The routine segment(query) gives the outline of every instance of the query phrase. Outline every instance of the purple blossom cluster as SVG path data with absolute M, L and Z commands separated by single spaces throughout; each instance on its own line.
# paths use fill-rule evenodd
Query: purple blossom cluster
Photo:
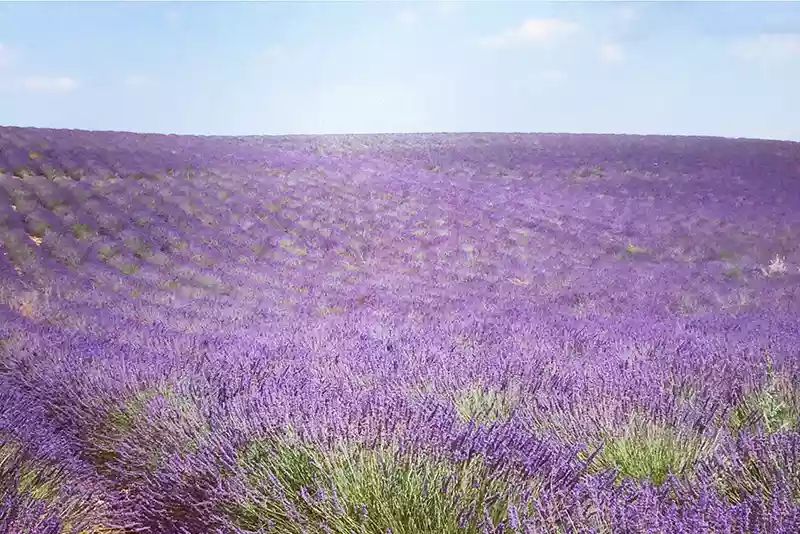
M 49 534 L 280 534 L 613 533 L 800 533 L 800 143 L 676 137 L 532 134 L 444 134 L 264 137 L 200 137 L 2 127 L 0 131 L 0 533 Z

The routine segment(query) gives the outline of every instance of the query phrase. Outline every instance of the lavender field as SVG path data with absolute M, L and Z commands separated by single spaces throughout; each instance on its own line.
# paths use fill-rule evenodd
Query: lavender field
M 259 137 L 199 137 L 2 127 L 0 139 L 0 533 L 180 534 L 717 533 L 800 533 L 800 143 L 720 138 L 543 134 L 420 134 Z

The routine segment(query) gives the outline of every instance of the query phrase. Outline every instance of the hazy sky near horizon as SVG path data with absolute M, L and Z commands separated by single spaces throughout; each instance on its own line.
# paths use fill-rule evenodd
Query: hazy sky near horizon
M 800 2 L 584 2 L 431 2 L 111 2 L 0 3 L 0 125 L 219 135 L 451 131 L 578 132 L 700 135 L 800 140 Z

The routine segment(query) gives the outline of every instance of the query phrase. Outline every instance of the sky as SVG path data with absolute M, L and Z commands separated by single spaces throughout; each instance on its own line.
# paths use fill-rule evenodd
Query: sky
M 373 2 L 21 2 L 0 4 L 0 125 L 212 135 L 426 132 L 573 132 L 692 135 L 800 140 L 800 2 L 546 2 L 461 1 Z

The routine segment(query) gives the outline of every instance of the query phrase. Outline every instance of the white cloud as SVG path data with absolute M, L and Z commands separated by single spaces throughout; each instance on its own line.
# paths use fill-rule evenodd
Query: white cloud
M 800 34 L 763 34 L 758 36 L 741 40 L 733 44 L 732 49 L 733 54 L 742 59 L 750 61 L 780 61 L 795 58 L 800 58 Z
M 599 52 L 601 60 L 607 63 L 618 63 L 624 60 L 624 53 L 620 45 L 613 43 L 606 43 L 600 46 Z
M 559 19 L 528 19 L 516 28 L 510 29 L 496 35 L 485 37 L 479 40 L 479 45 L 488 48 L 504 48 L 534 42 L 546 42 L 570 36 L 579 31 L 579 26 L 575 23 Z
M 398 15 L 398 21 L 402 24 L 408 26 L 415 25 L 419 21 L 419 17 L 417 13 L 413 11 L 408 10 L 404 11 Z
M 21 84 L 23 88 L 31 91 L 44 92 L 70 92 L 78 87 L 78 81 L 70 77 L 29 77 L 21 80 Z

